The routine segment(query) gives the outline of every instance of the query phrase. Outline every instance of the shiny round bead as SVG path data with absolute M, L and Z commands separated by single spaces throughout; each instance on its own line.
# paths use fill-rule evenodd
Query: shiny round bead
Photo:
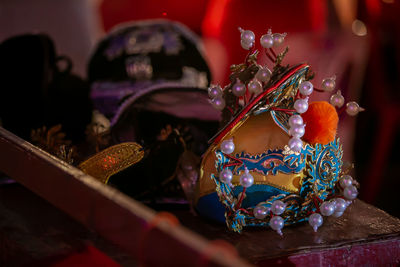
M 358 114 L 360 110 L 360 108 L 358 104 L 359 103 L 357 103 L 353 101 L 346 103 L 346 113 L 351 116 L 354 116 Z
M 337 78 L 334 77 L 330 77 L 332 78 L 327 78 L 323 80 L 321 85 L 322 89 L 326 91 L 331 92 L 333 91 L 336 85 L 335 79 Z
M 225 140 L 221 143 L 220 148 L 222 152 L 226 154 L 230 154 L 235 150 L 235 146 L 233 140 L 231 139 L 227 139 L 229 140 Z
M 208 88 L 208 94 L 211 99 L 213 99 L 222 95 L 222 89 L 219 85 L 217 86 L 213 86 Z
M 252 186 L 254 182 L 254 178 L 253 177 L 246 168 L 245 171 L 245 173 L 241 175 L 240 180 L 240 184 L 244 187 L 246 188 Z
M 227 168 L 224 169 L 224 170 L 220 172 L 219 177 L 220 181 L 222 181 L 222 182 L 227 184 L 231 183 L 233 176 L 233 174 L 231 170 Z
M 301 138 L 305 133 L 305 125 L 295 125 L 291 127 L 289 131 L 289 134 L 294 137 Z
M 277 231 L 279 235 L 282 235 L 282 231 L 281 230 L 284 226 L 284 219 L 282 217 L 278 216 L 275 216 L 270 219 L 269 225 L 273 230 Z
M 332 95 L 330 99 L 330 104 L 332 104 L 334 106 L 339 108 L 343 106 L 344 102 L 344 97 L 342 95 L 340 90 L 338 90 L 337 93 Z
M 235 96 L 240 97 L 238 96 L 243 96 L 245 94 L 246 90 L 246 88 L 244 84 L 239 81 L 241 80 L 237 80 L 235 84 L 232 87 L 232 92 Z
M 335 213 L 338 212 L 344 212 L 347 207 L 347 204 L 345 200 L 341 198 L 335 198 Z
M 358 191 L 356 187 L 352 185 L 349 186 L 344 188 L 343 192 L 343 196 L 347 199 L 349 200 L 353 200 L 357 197 L 358 193 Z
M 245 43 L 253 43 L 255 40 L 255 36 L 254 32 L 253 32 L 249 30 L 238 29 L 241 31 L 241 41 L 243 41 Z
M 302 140 L 297 137 L 292 137 L 289 141 L 289 143 L 288 144 L 290 149 L 295 152 L 300 152 L 302 150 L 302 146 L 303 144 Z
M 322 225 L 323 221 L 323 217 L 318 213 L 313 213 L 308 217 L 308 221 L 311 226 L 313 227 L 315 233 L 317 231 L 318 227 L 320 227 Z
M 304 98 L 306 99 L 299 99 L 295 101 L 294 106 L 295 110 L 299 113 L 302 114 L 300 113 L 305 113 L 308 109 L 308 97 Z
M 264 219 L 267 215 L 270 209 L 262 205 L 257 205 L 259 206 L 256 206 L 253 210 L 254 217 L 258 219 Z
M 257 72 L 255 76 L 255 78 L 261 82 L 263 82 L 265 83 L 269 81 L 271 76 L 271 71 L 266 67 L 261 67 Z
M 292 115 L 289 119 L 289 125 L 292 127 L 296 125 L 303 125 L 303 120 L 301 116 L 299 115 Z
M 223 98 L 219 96 L 220 97 L 217 97 L 211 100 L 211 103 L 215 109 L 219 110 L 223 110 L 225 107 L 225 102 L 224 98 Z
M 256 94 L 256 95 L 262 92 L 262 85 L 257 79 L 253 79 L 253 80 L 249 82 L 248 86 L 248 90 L 252 93 Z
M 265 48 L 271 48 L 274 44 L 274 40 L 271 34 L 265 34 L 261 36 L 260 41 L 261 46 Z
M 273 35 L 272 33 L 273 42 L 273 46 L 276 47 L 280 46 L 284 41 L 284 39 L 286 35 L 287 34 L 274 33 Z
M 301 94 L 307 96 L 311 95 L 311 94 L 313 91 L 313 84 L 311 82 L 307 81 L 303 81 L 299 86 L 299 90 Z
M 342 188 L 345 188 L 352 185 L 353 181 L 352 177 L 349 175 L 344 175 L 344 176 L 340 178 L 339 183 Z
M 335 211 L 335 203 L 328 201 L 324 201 L 320 206 L 320 211 L 323 216 L 331 216 Z
M 271 205 L 271 211 L 276 215 L 281 215 L 285 211 L 287 204 L 279 200 L 275 200 Z
M 332 216 L 337 218 L 342 216 L 343 214 L 343 212 L 342 212 L 336 211 L 338 212 L 334 212 Z
M 242 40 L 241 41 L 241 45 L 243 49 L 248 50 L 252 47 L 254 43 L 253 42 L 247 43 Z

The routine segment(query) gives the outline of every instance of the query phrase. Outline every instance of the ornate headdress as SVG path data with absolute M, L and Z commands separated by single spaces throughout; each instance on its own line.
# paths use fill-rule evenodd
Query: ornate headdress
M 321 89 L 316 89 L 310 81 L 314 76 L 309 65 L 283 66 L 282 61 L 289 48 L 277 55 L 273 49 L 283 43 L 286 34 L 272 33 L 271 29 L 259 39 L 265 55 L 274 63 L 272 72 L 265 66 L 261 66 L 256 62 L 259 51 L 255 49 L 255 36 L 253 32 L 239 28 L 241 35 L 241 44 L 244 49 L 250 50 L 243 64 L 231 66 L 231 83 L 223 88 L 215 84 L 209 88 L 209 96 L 214 107 L 222 111 L 222 129 L 211 141 L 210 147 L 203 157 L 197 191 L 196 208 L 200 214 L 225 222 L 229 229 L 240 232 L 244 226 L 268 226 L 282 234 L 281 229 L 285 226 L 308 220 L 315 231 L 323 222 L 323 216 L 341 216 L 346 208 L 357 196 L 357 182 L 347 174 L 349 169 L 342 161 L 342 148 L 336 134 L 339 113 L 345 111 L 350 115 L 354 115 L 363 110 L 356 102 L 348 102 L 344 107 L 344 99 L 339 90 L 331 96 L 330 103 L 323 101 L 308 103 L 308 98 L 314 91 L 323 92 L 332 92 L 335 88 L 335 77 L 323 79 Z

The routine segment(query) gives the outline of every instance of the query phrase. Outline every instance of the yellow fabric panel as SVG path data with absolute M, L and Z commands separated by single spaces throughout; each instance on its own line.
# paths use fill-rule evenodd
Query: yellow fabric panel
M 217 145 L 212 145 L 204 155 L 200 172 L 200 178 L 198 186 L 198 197 L 209 194 L 215 191 L 215 184 L 210 177 L 212 173 L 217 174 L 215 168 L 215 151 L 220 145 L 222 141 L 232 138 L 235 144 L 235 150 L 233 154 L 244 152 L 254 155 L 263 153 L 269 149 L 282 148 L 287 145 L 290 138 L 285 132 L 276 125 L 271 116 L 270 112 L 266 112 L 259 115 L 250 115 L 247 120 L 233 128 Z M 266 184 L 294 193 L 298 193 L 299 191 L 303 174 L 287 174 L 279 173 L 276 175 L 263 175 L 257 172 L 249 172 L 253 175 L 255 184 Z M 240 175 L 234 175 L 232 182 L 235 185 L 239 185 L 239 179 Z

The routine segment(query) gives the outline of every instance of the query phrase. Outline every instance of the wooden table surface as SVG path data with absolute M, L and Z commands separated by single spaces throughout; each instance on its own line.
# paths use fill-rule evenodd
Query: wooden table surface
M 283 228 L 283 237 L 279 236 L 276 232 L 269 229 L 255 228 L 246 228 L 241 234 L 233 233 L 227 230 L 226 226 L 207 221 L 186 211 L 178 211 L 174 212 L 183 225 L 209 239 L 223 239 L 234 245 L 242 257 L 260 266 L 281 263 L 291 263 L 298 266 L 313 266 L 320 264 L 324 266 L 359 266 L 374 264 L 379 266 L 389 264 L 400 265 L 400 220 L 364 202 L 357 199 L 344 213 L 341 218 L 324 217 L 324 222 L 316 234 L 308 223 L 301 224 Z
M 285 228 L 283 238 L 270 229 L 247 229 L 241 234 L 229 232 L 224 225 L 214 223 L 193 215 L 186 208 L 169 210 L 177 216 L 181 224 L 211 240 L 220 239 L 227 241 L 236 247 L 241 257 L 260 266 L 277 264 L 299 266 L 364 266 L 398 265 L 400 261 L 400 220 L 391 216 L 380 210 L 357 199 L 339 219 L 327 218 L 316 234 L 307 223 Z M 70 253 L 89 242 L 123 266 L 135 266 L 135 262 L 126 254 L 91 231 L 82 226 L 44 200 L 17 183 L 0 186 L 0 266 L 19 266 L 24 265 L 57 255 Z

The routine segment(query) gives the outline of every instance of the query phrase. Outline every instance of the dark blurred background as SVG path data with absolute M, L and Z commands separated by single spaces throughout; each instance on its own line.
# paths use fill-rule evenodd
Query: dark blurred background
M 346 101 L 357 101 L 367 110 L 354 118 L 342 115 L 338 133 L 343 143 L 346 160 L 355 162 L 354 176 L 361 183 L 360 198 L 381 208 L 393 215 L 400 217 L 400 210 L 395 199 L 400 190 L 400 152 L 399 129 L 400 87 L 399 83 L 400 45 L 400 1 L 394 0 L 279 0 L 198 0 L 194 1 L 150 0 L 143 1 L 127 0 L 73 0 L 63 1 L 41 0 L 1 0 L 0 5 L 0 42 L 12 36 L 19 34 L 41 32 L 47 34 L 54 40 L 58 53 L 68 55 L 74 64 L 73 71 L 82 77 L 86 78 L 86 65 L 95 45 L 102 36 L 119 23 L 145 19 L 162 18 L 181 21 L 203 38 L 205 51 L 213 76 L 213 82 L 223 85 L 228 81 L 229 65 L 242 62 L 247 52 L 240 47 L 238 27 L 253 30 L 258 38 L 270 28 L 275 32 L 287 32 L 286 44 L 291 48 L 285 63 L 309 62 L 316 74 L 313 84 L 319 86 L 323 78 L 337 75 L 337 88 L 341 89 Z M 328 99 L 330 95 L 316 95 L 314 99 Z

